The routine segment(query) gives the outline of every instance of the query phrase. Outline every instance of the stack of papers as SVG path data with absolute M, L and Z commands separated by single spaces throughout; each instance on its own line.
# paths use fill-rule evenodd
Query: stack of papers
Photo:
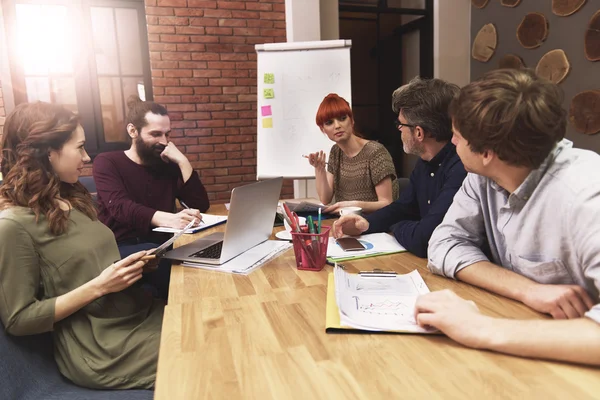
M 283 241 L 271 240 L 267 240 L 223 264 L 217 265 L 188 262 L 182 262 L 183 266 L 205 269 L 214 271 L 246 275 L 253 271 L 264 264 L 292 247 L 291 243 Z
M 208 214 L 201 213 L 202 219 L 199 226 L 185 230 L 185 234 L 192 234 L 203 230 L 226 222 L 228 217 L 224 216 Z M 180 231 L 177 229 L 166 227 L 157 227 L 152 230 L 156 232 L 171 233 L 176 233 Z
M 424 333 L 433 333 L 437 330 L 423 328 L 417 325 L 414 315 L 415 304 L 418 296 L 429 292 L 428 288 L 417 270 L 405 275 L 386 274 L 350 274 L 337 266 L 329 280 L 327 303 L 327 330 L 344 329 L 355 329 L 369 331 L 382 331 Z
M 375 233 L 373 234 L 362 235 L 356 238 L 365 246 L 365 250 L 355 251 L 345 251 L 336 243 L 336 239 L 332 237 L 329 238 L 327 253 L 327 258 L 333 262 L 339 262 L 343 261 L 396 253 L 407 251 L 404 247 L 399 244 L 393 236 L 386 233 Z

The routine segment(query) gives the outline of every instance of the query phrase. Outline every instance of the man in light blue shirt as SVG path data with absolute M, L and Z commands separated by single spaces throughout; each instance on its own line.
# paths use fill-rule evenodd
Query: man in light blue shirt
M 451 105 L 454 133 L 453 142 L 468 174 L 443 221 L 434 232 L 429 243 L 429 268 L 435 273 L 466 282 L 519 301 L 540 312 L 552 315 L 556 320 L 520 321 L 487 317 L 480 314 L 475 305 L 460 298 L 450 291 L 435 292 L 421 297 L 415 306 L 419 324 L 435 326 L 456 340 L 468 346 L 499 351 L 527 357 L 545 358 L 600 365 L 600 173 L 600 157 L 594 152 L 572 148 L 572 143 L 565 139 L 566 116 L 562 106 L 562 93 L 557 86 L 536 76 L 531 70 L 495 70 L 463 88 Z

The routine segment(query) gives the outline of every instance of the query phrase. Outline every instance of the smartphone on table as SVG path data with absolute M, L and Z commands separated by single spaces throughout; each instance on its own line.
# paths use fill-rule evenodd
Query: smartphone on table
M 343 238 L 338 238 L 336 241 L 341 248 L 345 251 L 359 251 L 367 249 L 365 247 L 358 239 L 350 237 L 345 237 Z

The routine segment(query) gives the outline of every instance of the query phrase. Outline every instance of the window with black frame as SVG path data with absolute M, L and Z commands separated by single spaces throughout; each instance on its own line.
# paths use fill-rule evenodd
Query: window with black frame
M 143 0 L 3 0 L 2 5 L 6 32 L 12 88 L 15 105 L 25 102 L 42 101 L 57 103 L 79 113 L 86 133 L 86 147 L 92 156 L 101 152 L 127 148 L 128 144 L 125 130 L 126 98 L 135 93 L 143 99 L 152 99 L 152 92 L 147 35 Z

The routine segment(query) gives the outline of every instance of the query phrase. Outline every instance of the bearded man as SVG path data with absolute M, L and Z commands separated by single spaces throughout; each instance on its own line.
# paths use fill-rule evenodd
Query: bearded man
M 161 105 L 148 101 L 142 101 L 136 96 L 132 96 L 128 102 L 127 124 L 126 129 L 132 145 L 128 150 L 103 153 L 96 157 L 93 164 L 93 174 L 97 189 L 98 219 L 112 230 L 123 257 L 138 251 L 155 247 L 164 241 L 163 235 L 153 233 L 152 229 L 159 226 L 179 229 L 184 227 L 195 218 L 198 225 L 201 218 L 200 212 L 205 212 L 210 206 L 207 193 L 196 172 L 187 158 L 169 139 L 171 128 L 167 110 Z M 176 212 L 174 199 L 178 199 L 185 207 L 182 211 Z M 168 280 L 169 271 L 163 271 L 164 275 L 161 284 Z

